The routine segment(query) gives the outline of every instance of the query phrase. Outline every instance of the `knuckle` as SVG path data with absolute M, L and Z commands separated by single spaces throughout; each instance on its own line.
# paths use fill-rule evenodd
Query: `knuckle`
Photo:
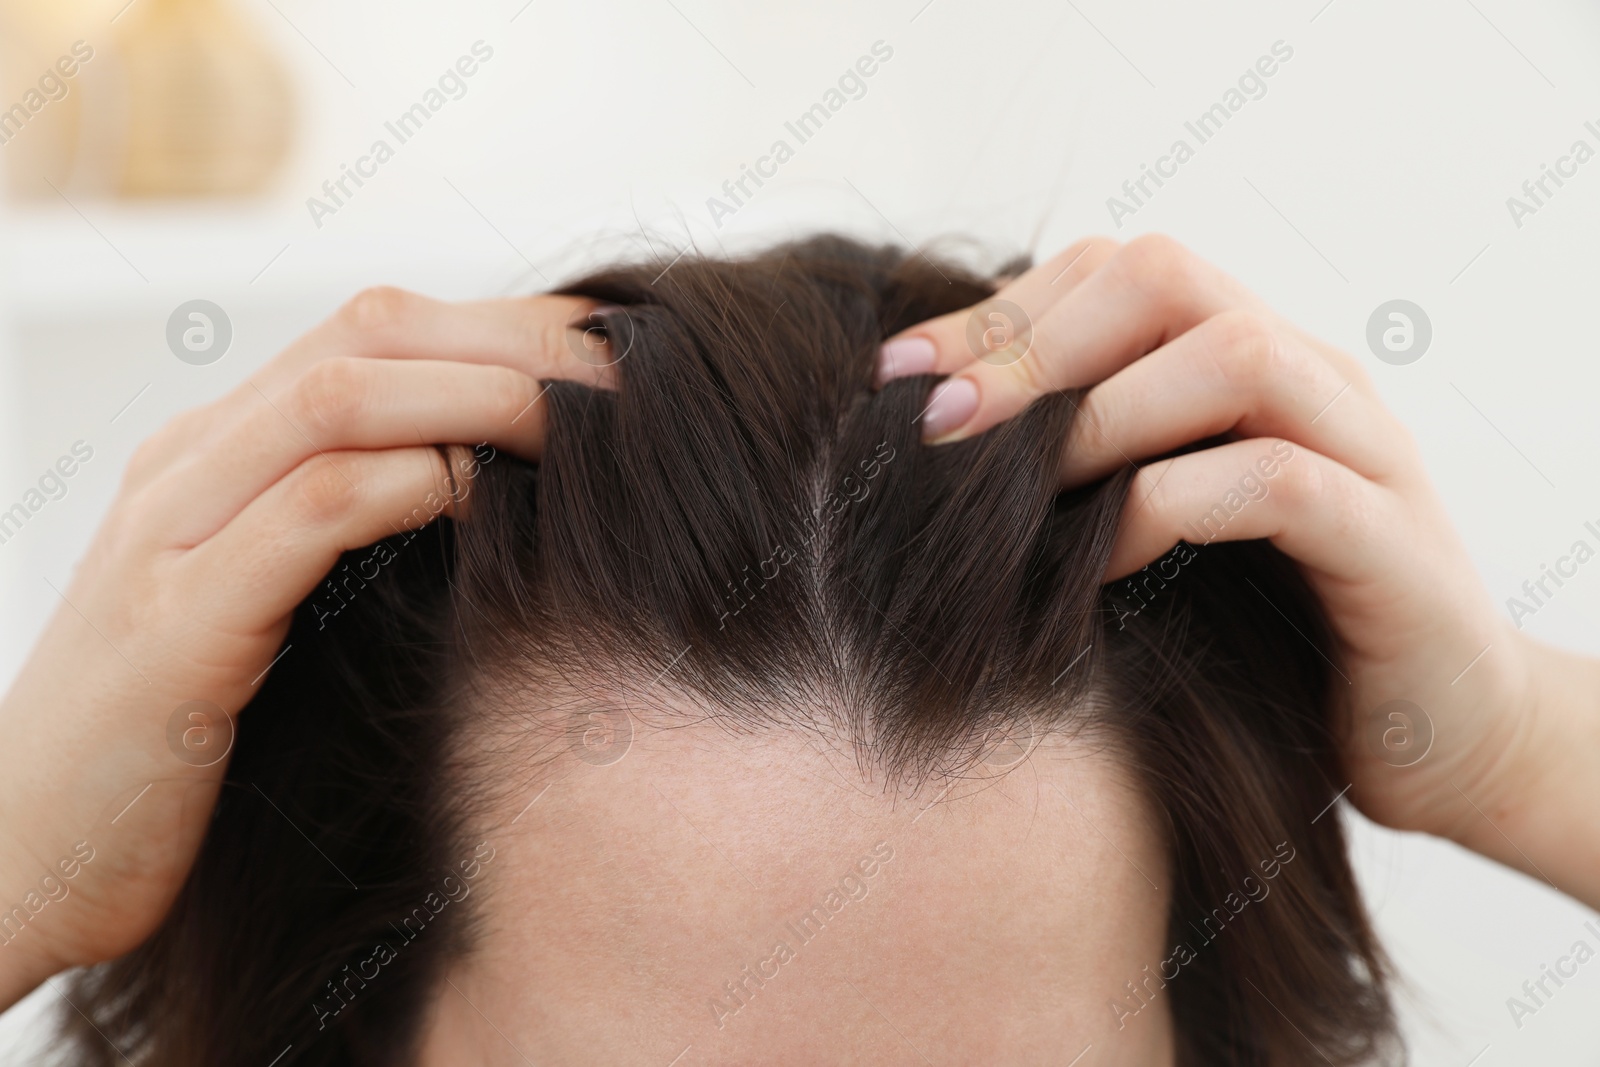
M 155 475 L 168 450 L 168 435 L 171 429 L 164 429 L 138 445 L 132 454 L 124 473 L 123 484 L 141 483 Z
M 1129 283 L 1163 306 L 1178 306 L 1189 303 L 1188 295 L 1203 282 L 1205 272 L 1203 262 L 1179 242 L 1163 233 L 1138 236 L 1123 247 L 1112 259 Z
M 1422 450 L 1419 441 L 1411 428 L 1399 419 L 1391 416 L 1388 420 L 1393 437 L 1390 451 L 1396 461 L 1391 469 L 1405 471 L 1409 473 L 1422 471 L 1424 462 Z
M 170 525 L 170 505 L 161 499 L 159 492 L 144 487 L 115 502 L 111 520 L 106 523 L 108 553 L 112 559 L 124 559 L 131 549 L 149 536 L 152 531 L 162 531 Z
M 347 425 L 362 413 L 369 381 L 369 371 L 362 359 L 342 357 L 318 362 L 296 381 L 288 402 L 295 422 L 316 437 Z
M 1155 233 L 1138 236 L 1123 246 L 1120 257 L 1127 268 L 1137 274 L 1152 277 L 1162 277 L 1173 271 L 1182 269 L 1191 255 L 1181 243 L 1166 234 Z
M 1155 516 L 1165 515 L 1170 509 L 1171 504 L 1170 497 L 1163 485 L 1172 461 L 1168 460 L 1141 466 L 1131 482 L 1128 497 L 1130 506 Z
M 1246 391 L 1259 391 L 1263 383 L 1279 376 L 1284 372 L 1284 350 L 1274 326 L 1260 315 L 1247 311 L 1229 310 L 1218 315 L 1209 322 L 1212 343 L 1210 350 L 1219 370 L 1232 387 Z
M 515 370 L 498 366 L 493 368 L 493 380 L 490 387 L 494 402 L 491 417 L 496 428 L 503 429 L 523 414 L 540 393 L 538 382 Z
M 296 503 L 305 520 L 315 524 L 335 524 L 349 514 L 359 501 L 359 491 L 337 464 L 336 457 L 317 457 L 301 465 L 295 472 L 293 488 Z
M 1097 264 L 1109 258 L 1122 248 L 1122 243 L 1112 238 L 1102 235 L 1095 235 L 1086 239 L 1082 243 L 1083 247 L 1080 253 L 1086 262 Z
M 1286 509 L 1291 516 L 1287 521 L 1295 523 L 1317 523 L 1327 536 L 1337 542 L 1354 545 L 1370 541 L 1375 527 L 1370 500 L 1365 494 L 1353 491 L 1347 479 L 1339 476 L 1338 468 L 1297 450 L 1293 462 L 1284 464 L 1280 480 Z
M 1278 487 L 1291 509 L 1298 511 L 1313 506 L 1322 501 L 1331 488 L 1325 467 L 1302 449 L 1293 449 L 1288 460 L 1280 460 Z M 1272 445 L 1279 443 L 1273 440 Z
M 1331 366 L 1357 389 L 1368 396 L 1377 395 L 1376 383 L 1369 370 L 1358 361 L 1341 352 L 1335 351 L 1329 362 Z
M 340 319 L 353 329 L 360 332 L 382 332 L 402 324 L 416 299 L 415 295 L 396 287 L 386 286 L 377 286 L 362 290 L 344 304 L 339 313 Z
M 1002 365 L 999 369 L 1018 384 L 1024 395 L 1030 399 L 1053 390 L 1050 368 L 1046 367 L 1039 351 L 1035 348 L 1026 353 L 1024 357 L 1008 365 Z M 982 367 L 977 370 L 981 373 Z
M 1103 235 L 1094 235 L 1076 242 L 1054 257 L 1048 267 L 1053 277 L 1076 265 L 1079 274 L 1090 274 L 1123 247 L 1120 242 Z
M 179 414 L 138 445 L 132 454 L 124 474 L 124 484 L 143 482 L 159 474 L 161 467 L 171 463 L 175 454 L 181 454 L 182 445 L 197 445 L 207 426 L 205 409 L 196 409 Z

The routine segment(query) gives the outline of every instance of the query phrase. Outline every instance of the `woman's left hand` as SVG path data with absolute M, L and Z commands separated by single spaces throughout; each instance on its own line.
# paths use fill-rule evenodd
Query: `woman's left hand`
M 1588 762 L 1600 757 L 1600 728 L 1592 708 L 1600 694 L 1600 666 L 1537 644 L 1514 629 L 1490 599 L 1428 478 L 1413 438 L 1383 403 L 1358 361 L 1287 323 L 1237 282 L 1169 239 L 1151 236 L 1125 244 L 1091 238 L 1011 281 L 988 302 L 914 326 L 883 345 L 879 380 L 914 374 L 949 374 L 931 393 L 923 419 L 924 438 L 936 445 L 982 433 L 1048 392 L 1087 388 L 1062 457 L 1062 485 L 1077 486 L 1140 463 L 1106 579 L 1119 579 L 1158 559 L 1177 543 L 1266 538 L 1298 562 L 1331 619 L 1342 647 L 1320 650 L 1347 683 L 1342 745 L 1352 801 L 1368 816 L 1386 825 L 1447 836 L 1600 905 L 1600 832 L 1574 822 L 1600 800 Z M 1218 434 L 1230 443 L 1150 463 L 1151 458 Z M 1409 701 L 1423 712 L 1391 720 L 1396 700 Z M 1423 759 L 1415 757 L 1422 730 L 1432 735 Z

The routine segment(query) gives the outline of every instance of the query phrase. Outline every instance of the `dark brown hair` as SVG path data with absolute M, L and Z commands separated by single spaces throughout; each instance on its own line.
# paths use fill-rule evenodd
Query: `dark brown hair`
M 652 678 L 677 659 L 663 685 L 733 724 L 801 729 L 827 706 L 869 771 L 913 782 L 962 771 L 998 729 L 1092 727 L 1123 755 L 1164 817 L 1174 880 L 1168 942 L 1190 950 L 1106 994 L 1131 1008 L 1161 992 L 1175 1016 L 1180 1064 L 1364 1063 L 1394 1046 L 1385 964 L 1361 905 L 1337 816 L 1320 818 L 1340 785 L 1331 730 L 1333 637 L 1305 583 L 1288 560 L 1265 542 L 1185 546 L 1130 584 L 1101 585 L 1131 470 L 1079 491 L 1060 493 L 1055 475 L 1077 398 L 1052 394 L 978 439 L 939 448 L 919 444 L 918 415 L 933 379 L 923 376 L 872 389 L 875 348 L 890 333 L 989 296 L 993 282 L 905 251 L 821 236 L 738 261 L 702 259 L 607 269 L 568 288 L 618 306 L 603 317 L 621 363 L 615 392 L 552 383 L 546 451 L 537 467 L 497 455 L 473 474 L 470 518 L 389 539 L 375 576 L 372 548 L 355 554 L 297 614 L 286 655 L 243 716 L 225 788 L 199 859 L 169 917 L 139 950 L 77 977 L 67 1027 L 76 1064 L 153 1064 L 366 1065 L 405 1062 L 444 963 L 471 944 L 470 908 L 446 909 L 369 982 L 349 977 L 473 849 L 460 769 L 449 757 L 478 678 L 568 656 L 616 676 Z M 1274 877 L 1270 898 L 1246 908 L 1233 905 L 1261 878 Z

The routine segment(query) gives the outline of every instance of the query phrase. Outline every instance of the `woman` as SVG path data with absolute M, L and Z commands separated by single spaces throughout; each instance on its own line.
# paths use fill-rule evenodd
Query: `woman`
M 1522 639 L 1489 604 L 1423 475 L 1415 450 L 1354 361 L 1282 323 L 1235 283 L 1166 239 L 1083 242 L 999 288 L 919 257 L 822 238 L 747 261 L 603 272 L 556 296 L 450 307 L 388 290 L 365 294 L 215 406 L 181 417 L 136 454 L 113 513 L 4 707 L 7 892 L 22 902 L 0 956 L 4 1004 L 64 968 L 112 962 L 59 986 L 80 1063 L 748 1062 L 1225 1063 L 1365 1062 L 1393 1051 L 1383 960 L 1360 909 L 1331 807 L 1343 795 L 1385 825 L 1440 834 L 1599 903 L 1584 766 L 1594 754 L 1594 664 Z

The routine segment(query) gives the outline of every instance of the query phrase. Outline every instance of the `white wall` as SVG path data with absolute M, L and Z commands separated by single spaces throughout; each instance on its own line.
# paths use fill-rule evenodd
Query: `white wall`
M 138 208 L 88 201 L 10 208 L 0 222 L 0 501 L 10 501 L 80 437 L 96 452 L 69 492 L 0 549 L 0 682 L 15 670 L 65 579 L 110 497 L 131 447 L 177 411 L 219 394 L 360 286 L 390 282 L 453 298 L 524 290 L 639 247 L 733 249 L 823 227 L 913 243 L 969 236 L 1001 254 L 1032 246 L 1045 254 L 1085 232 L 1170 232 L 1226 267 L 1304 325 L 1368 360 L 1387 399 L 1412 429 L 1493 594 L 1506 598 L 1600 514 L 1593 287 L 1600 278 L 1600 161 L 1587 165 L 1536 215 L 1515 226 L 1504 201 L 1570 145 L 1600 113 L 1600 10 L 1575 0 L 1532 5 L 1503 0 L 1305 0 L 1201 5 L 1168 0 L 912 0 L 755 5 L 678 0 L 404 3 L 253 0 L 247 6 L 299 78 L 302 144 L 271 199 L 248 206 Z M 1379 830 L 1352 816 L 1356 856 L 1379 926 L 1409 981 L 1406 1023 L 1417 1064 L 1581 1064 L 1600 1050 L 1600 968 L 1585 970 L 1519 1030 L 1504 1001 L 1580 936 L 1585 909 L 1449 846 Z M 451 103 L 335 216 L 315 227 L 304 203 L 480 38 L 495 55 Z M 880 39 L 894 56 L 749 205 L 718 229 L 704 203 Z M 1135 215 L 1115 228 L 1105 202 L 1280 39 L 1294 54 L 1247 106 Z M 182 365 L 166 351 L 162 327 L 176 304 L 199 296 L 221 303 L 235 323 L 234 350 L 212 367 Z M 1408 367 L 1379 364 L 1363 341 L 1368 314 L 1395 296 L 1420 303 L 1434 323 L 1433 349 Z M 1600 654 L 1600 571 L 1582 573 L 1527 625 L 1535 635 Z M 0 1019 L 0 1050 L 26 1026 Z

